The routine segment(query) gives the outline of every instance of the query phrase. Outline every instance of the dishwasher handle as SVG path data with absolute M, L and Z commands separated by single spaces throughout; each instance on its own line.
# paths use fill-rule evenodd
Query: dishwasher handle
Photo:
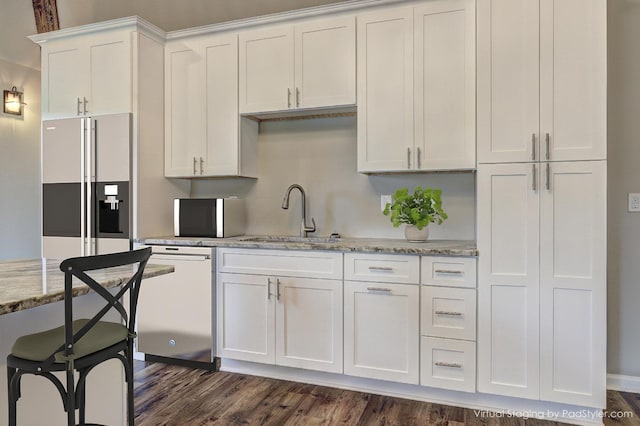
M 152 253 L 150 261 L 157 260 L 177 260 L 200 261 L 205 261 L 211 259 L 211 255 L 201 255 L 189 253 Z

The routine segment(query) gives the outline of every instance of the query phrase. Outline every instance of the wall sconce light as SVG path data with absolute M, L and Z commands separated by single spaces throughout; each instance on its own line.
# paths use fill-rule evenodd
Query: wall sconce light
M 13 86 L 11 90 L 4 90 L 3 103 L 3 111 L 5 114 L 9 114 L 18 116 L 22 116 L 24 112 L 24 105 L 27 104 L 23 102 L 24 96 L 23 92 L 17 90 L 16 86 Z

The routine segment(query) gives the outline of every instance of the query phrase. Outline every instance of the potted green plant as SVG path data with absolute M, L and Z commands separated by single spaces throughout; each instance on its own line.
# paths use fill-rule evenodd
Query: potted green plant
M 387 203 L 383 212 L 385 216 L 390 216 L 390 220 L 394 227 L 398 227 L 402 224 L 406 224 L 405 231 L 405 236 L 408 241 L 426 241 L 428 237 L 428 224 L 433 223 L 440 224 L 449 217 L 442 208 L 441 190 L 430 188 L 422 189 L 421 185 L 414 188 L 413 194 L 409 193 L 408 188 L 399 188 L 392 196 L 392 203 Z

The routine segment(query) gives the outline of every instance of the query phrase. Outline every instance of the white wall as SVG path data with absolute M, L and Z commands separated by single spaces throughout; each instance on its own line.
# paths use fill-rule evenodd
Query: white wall
M 640 213 L 627 213 L 627 194 L 640 191 L 640 0 L 609 0 L 608 48 L 609 52 L 608 65 L 608 343 L 608 373 L 640 376 Z
M 393 193 L 399 187 L 435 187 L 443 189 L 443 206 L 450 218 L 441 225 L 430 225 L 432 239 L 475 239 L 475 174 L 412 174 L 367 176 L 356 172 L 356 117 L 264 122 L 260 124 L 259 147 L 259 179 L 194 180 L 191 195 L 197 197 L 238 195 L 247 199 L 248 221 L 247 233 L 256 234 L 298 235 L 301 215 L 300 193 L 293 191 L 289 210 L 282 210 L 281 205 L 285 191 L 292 182 L 302 185 L 307 195 L 307 218 L 314 217 L 317 224 L 316 235 L 325 236 L 335 231 L 346 237 L 374 237 L 403 238 L 403 228 L 394 228 L 380 210 L 380 195 Z
M 20 118 L 2 113 L 0 108 L 0 259 L 31 258 L 40 256 L 40 219 L 41 215 L 40 198 L 40 73 L 33 69 L 10 63 L 0 59 L 0 90 L 7 90 L 14 86 L 24 91 L 26 103 L 24 117 Z

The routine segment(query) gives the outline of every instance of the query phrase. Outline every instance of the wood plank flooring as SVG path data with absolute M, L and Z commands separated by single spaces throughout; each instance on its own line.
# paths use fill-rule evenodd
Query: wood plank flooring
M 137 361 L 135 378 L 136 426 L 255 425 L 386 425 L 390 426 L 421 425 L 454 426 L 468 425 L 511 426 L 554 426 L 564 423 L 518 418 L 484 418 L 476 416 L 473 410 L 305 384 L 224 372 L 213 373 L 189 368 Z M 608 391 L 608 410 L 612 412 L 633 412 L 632 417 L 620 418 L 605 417 L 604 425 L 640 426 L 640 394 Z

